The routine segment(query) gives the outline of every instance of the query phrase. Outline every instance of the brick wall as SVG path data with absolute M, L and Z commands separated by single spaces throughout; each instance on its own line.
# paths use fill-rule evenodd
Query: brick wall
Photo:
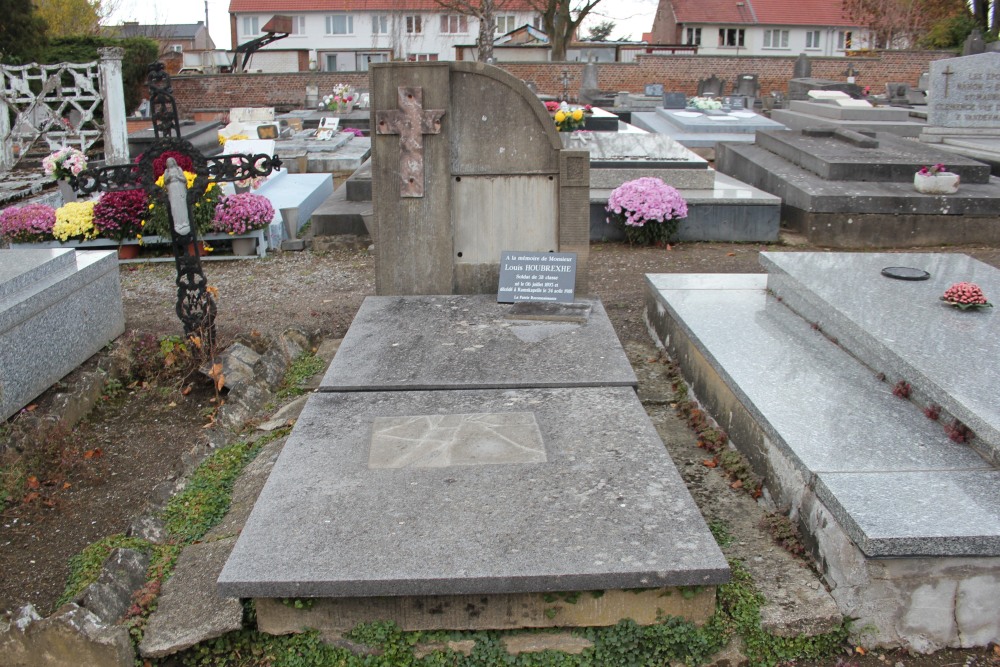
M 173 89 L 182 118 L 192 118 L 196 111 L 227 110 L 232 107 L 255 106 L 272 106 L 282 111 L 304 107 L 306 86 L 317 85 L 321 96 L 329 92 L 335 84 L 345 83 L 361 89 L 369 88 L 367 73 L 298 72 L 277 74 L 251 73 L 235 75 L 202 75 L 173 78 Z M 635 63 L 599 64 L 599 88 L 605 91 L 642 92 L 647 83 L 663 83 L 666 91 L 680 91 L 692 96 L 696 92 L 698 80 L 715 75 L 731 84 L 738 74 L 758 74 L 762 94 L 778 91 L 785 92 L 794 67 L 795 57 L 762 56 L 758 57 L 686 56 L 643 56 Z M 883 92 L 886 82 L 903 82 L 915 85 L 920 74 L 929 70 L 929 63 L 939 59 L 953 57 L 954 53 L 935 51 L 885 51 L 870 55 L 846 58 L 811 58 L 813 77 L 844 81 L 849 62 L 859 73 L 855 82 L 861 86 L 870 86 L 874 92 Z M 503 68 L 519 78 L 534 84 L 540 94 L 560 95 L 563 88 L 560 80 L 564 71 L 570 76 L 569 91 L 574 96 L 582 82 L 583 63 L 540 63 L 502 63 Z

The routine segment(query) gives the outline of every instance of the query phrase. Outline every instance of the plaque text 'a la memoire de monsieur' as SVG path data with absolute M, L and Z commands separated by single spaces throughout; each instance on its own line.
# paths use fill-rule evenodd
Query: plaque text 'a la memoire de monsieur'
M 572 302 L 574 297 L 576 270 L 576 253 L 542 253 L 511 251 L 504 251 L 501 256 L 497 302 L 502 303 L 511 303 L 519 301 Z

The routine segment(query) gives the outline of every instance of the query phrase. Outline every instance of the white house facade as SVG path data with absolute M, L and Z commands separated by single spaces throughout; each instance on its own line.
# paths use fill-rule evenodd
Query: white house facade
M 366 0 L 362 2 L 343 0 L 230 0 L 230 21 L 234 47 L 262 36 L 265 24 L 276 14 L 292 17 L 292 30 L 288 36 L 265 46 L 251 57 L 247 71 L 288 72 L 313 70 L 346 72 L 367 71 L 370 64 L 392 60 L 423 61 L 456 60 L 456 46 L 477 41 L 479 28 L 478 19 L 444 8 L 433 0 Z M 510 0 L 498 3 L 496 35 L 502 35 L 521 25 L 537 23 L 539 16 L 522 0 Z
M 849 18 L 840 0 L 660 0 L 651 35 L 654 42 L 697 46 L 699 55 L 795 55 L 801 53 L 817 56 L 845 56 L 851 51 L 869 48 L 869 33 Z

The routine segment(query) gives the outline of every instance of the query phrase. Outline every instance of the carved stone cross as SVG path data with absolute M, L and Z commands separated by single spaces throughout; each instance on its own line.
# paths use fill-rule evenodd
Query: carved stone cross
M 383 135 L 396 134 L 400 135 L 400 197 L 421 198 L 424 194 L 423 134 L 439 134 L 441 130 L 441 119 L 446 111 L 442 109 L 425 110 L 422 106 L 422 87 L 398 87 L 398 110 L 386 110 L 376 111 L 377 133 Z
M 950 64 L 942 71 L 942 75 L 945 77 L 945 81 L 944 96 L 948 96 L 949 79 L 951 75 L 955 73 L 950 67 Z

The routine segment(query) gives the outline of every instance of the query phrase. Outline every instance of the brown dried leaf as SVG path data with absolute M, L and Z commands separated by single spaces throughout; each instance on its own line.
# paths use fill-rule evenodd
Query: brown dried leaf
M 731 484 L 731 488 L 735 489 L 739 489 L 743 487 L 743 483 L 742 480 L 737 480 Z
M 25 495 L 23 499 L 23 503 L 27 504 L 32 502 L 40 498 L 40 494 L 37 492 L 32 492 Z
M 88 460 L 100 458 L 103 454 L 102 448 L 95 448 L 84 452 L 83 457 L 84 459 Z
M 716 461 L 713 459 L 706 459 L 708 460 L 703 460 L 702 464 L 706 467 L 710 468 L 714 468 L 718 465 Z
M 30 404 L 24 408 L 25 411 L 30 412 L 31 412 L 37 409 L 38 405 L 36 404 Z
M 26 481 L 26 487 L 33 490 L 40 488 L 40 483 L 36 476 L 29 476 Z
M 192 392 L 193 388 L 193 386 L 189 384 L 182 388 L 181 393 L 184 397 L 188 395 Z

